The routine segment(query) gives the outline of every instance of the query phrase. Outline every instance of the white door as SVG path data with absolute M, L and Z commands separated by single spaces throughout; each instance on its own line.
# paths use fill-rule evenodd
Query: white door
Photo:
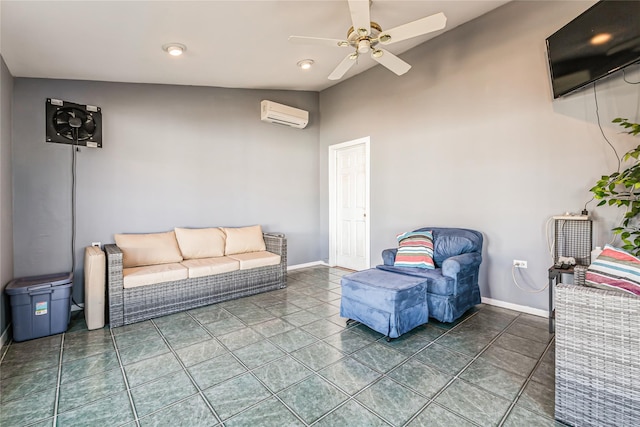
M 368 139 L 359 140 L 330 147 L 332 150 L 334 186 L 331 196 L 334 200 L 332 215 L 334 219 L 333 231 L 334 235 L 332 251 L 336 256 L 331 264 L 355 270 L 363 270 L 370 267 L 369 252 L 369 221 L 368 214 L 369 202 Z

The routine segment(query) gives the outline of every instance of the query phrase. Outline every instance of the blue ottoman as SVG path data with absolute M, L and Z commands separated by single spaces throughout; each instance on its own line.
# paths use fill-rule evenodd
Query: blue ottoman
M 375 268 L 343 276 L 341 280 L 342 294 L 340 312 L 340 316 L 358 321 L 389 338 L 395 338 L 428 321 L 427 288 L 427 283 L 424 278 L 408 276 L 389 272 Z

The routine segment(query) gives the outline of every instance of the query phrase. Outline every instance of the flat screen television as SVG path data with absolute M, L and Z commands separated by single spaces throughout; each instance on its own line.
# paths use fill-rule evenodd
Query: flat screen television
M 624 67 L 640 61 L 640 0 L 624 1 L 603 0 L 597 3 L 546 39 L 548 59 L 554 99 L 566 95 L 616 71 Z

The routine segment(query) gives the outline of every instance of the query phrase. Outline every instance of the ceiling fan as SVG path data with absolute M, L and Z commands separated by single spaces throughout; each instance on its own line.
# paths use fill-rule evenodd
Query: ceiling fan
M 353 26 L 348 30 L 346 40 L 298 36 L 290 36 L 288 41 L 298 44 L 310 44 L 337 47 L 353 48 L 355 51 L 346 56 L 327 78 L 331 80 L 339 80 L 356 62 L 360 55 L 370 52 L 371 58 L 398 75 L 403 75 L 411 68 L 409 64 L 388 51 L 380 47 L 380 45 L 387 45 L 439 30 L 445 27 L 447 18 L 442 12 L 426 17 L 383 31 L 379 24 L 370 20 L 369 0 L 348 0 L 349 7 Z

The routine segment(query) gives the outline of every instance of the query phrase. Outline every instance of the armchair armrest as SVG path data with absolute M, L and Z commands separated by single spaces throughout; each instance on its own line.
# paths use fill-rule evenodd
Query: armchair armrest
M 123 263 L 123 256 L 122 252 L 116 244 L 106 244 L 104 247 L 107 263 L 107 285 L 109 316 L 109 321 L 110 327 L 124 326 L 124 310 Z
M 386 249 L 382 251 L 383 264 L 386 265 L 393 266 L 395 261 L 395 259 L 397 252 L 397 248 L 392 248 L 394 249 Z
M 442 275 L 456 279 L 459 274 L 465 275 L 468 273 L 474 272 L 478 268 L 483 258 L 479 252 L 472 252 L 459 255 L 448 258 L 442 263 Z

